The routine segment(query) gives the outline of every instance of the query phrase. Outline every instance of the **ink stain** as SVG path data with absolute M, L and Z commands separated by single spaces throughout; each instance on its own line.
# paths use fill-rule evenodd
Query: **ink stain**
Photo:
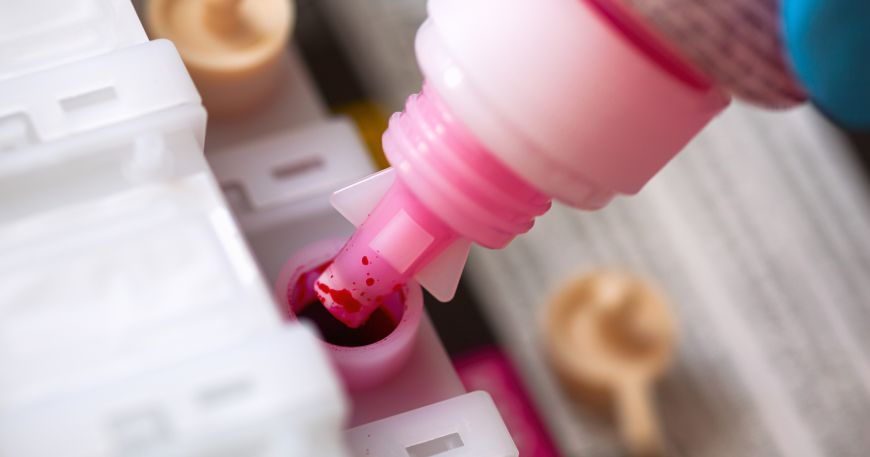
M 352 294 L 350 290 L 346 289 L 339 289 L 341 290 L 332 289 L 324 283 L 318 283 L 317 286 L 322 293 L 329 296 L 335 304 L 341 307 L 346 311 L 350 313 L 358 312 L 362 307 L 362 305 Z
M 367 256 L 363 256 L 361 260 L 363 265 L 369 265 L 369 260 Z
M 373 278 L 367 278 L 366 281 L 366 285 L 370 286 L 374 285 L 375 281 Z
M 289 311 L 300 319 L 307 319 L 316 325 L 320 331 L 323 340 L 334 345 L 348 347 L 357 347 L 372 344 L 383 339 L 395 330 L 404 312 L 404 289 L 400 286 L 394 287 L 395 292 L 376 298 L 379 306 L 359 328 L 350 328 L 331 314 L 318 300 L 315 287 L 324 295 L 328 295 L 336 303 L 349 312 L 357 312 L 361 307 L 361 303 L 355 299 L 347 289 L 335 290 L 322 283 L 316 283 L 316 279 L 329 267 L 331 261 L 302 273 L 287 291 Z M 389 305 L 384 305 L 385 299 Z

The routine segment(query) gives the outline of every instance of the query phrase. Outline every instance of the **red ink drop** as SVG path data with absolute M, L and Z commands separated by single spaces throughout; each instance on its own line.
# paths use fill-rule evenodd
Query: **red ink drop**
M 364 265 L 368 265 L 369 263 L 368 257 L 367 256 L 363 256 L 362 259 L 362 264 Z
M 375 281 L 373 278 L 368 278 L 366 279 L 366 283 L 369 287 L 370 286 L 374 285 Z
M 361 309 L 362 305 L 352 294 L 349 290 L 345 289 L 337 290 L 329 288 L 326 284 L 318 283 L 317 286 L 324 294 L 329 295 L 333 302 L 343 308 L 348 312 L 353 313 L 358 311 Z

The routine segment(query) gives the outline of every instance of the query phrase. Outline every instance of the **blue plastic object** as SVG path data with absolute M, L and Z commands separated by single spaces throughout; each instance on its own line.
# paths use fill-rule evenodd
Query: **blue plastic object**
M 784 28 L 787 47 L 798 77 L 810 95 L 811 100 L 830 118 L 845 127 L 855 129 L 870 129 L 870 0 L 782 0 Z

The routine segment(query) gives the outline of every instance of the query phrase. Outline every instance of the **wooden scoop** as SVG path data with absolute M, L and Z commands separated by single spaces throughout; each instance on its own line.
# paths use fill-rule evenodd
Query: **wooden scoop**
M 669 365 L 675 344 L 675 322 L 665 299 L 650 283 L 630 274 L 612 271 L 599 271 L 571 281 L 554 295 L 546 307 L 545 326 L 545 343 L 551 362 L 567 386 L 581 398 L 593 403 L 603 404 L 615 411 L 626 447 L 633 456 L 661 455 L 663 448 L 652 392 L 653 384 Z

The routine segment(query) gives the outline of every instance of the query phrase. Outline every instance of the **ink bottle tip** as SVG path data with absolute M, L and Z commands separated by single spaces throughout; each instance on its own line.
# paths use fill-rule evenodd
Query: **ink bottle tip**
M 284 266 L 275 287 L 278 302 L 290 321 L 305 320 L 313 323 L 336 366 L 350 390 L 364 390 L 387 380 L 399 370 L 411 354 L 423 314 L 422 288 L 414 280 L 398 286 L 380 300 L 375 308 L 355 327 L 351 327 L 344 321 L 340 320 L 325 306 L 320 306 L 315 295 L 318 277 L 329 278 L 328 270 L 335 262 L 337 255 L 343 251 L 342 246 L 343 240 L 329 239 L 314 243 L 296 253 Z M 370 295 L 363 290 L 353 292 L 366 296 Z

